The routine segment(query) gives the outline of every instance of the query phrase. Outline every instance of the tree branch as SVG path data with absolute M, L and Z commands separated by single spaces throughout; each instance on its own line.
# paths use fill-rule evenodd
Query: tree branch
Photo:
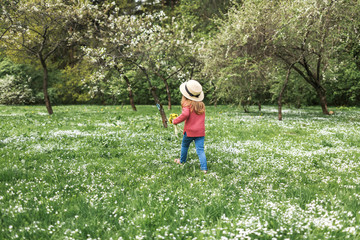
M 42 34 L 43 40 L 41 43 L 40 48 L 38 52 L 41 53 L 43 50 L 44 49 L 47 38 L 46 33 L 47 35 L 47 28 L 49 27 L 45 26 L 44 29 L 44 33 Z
M 4 32 L 2 33 L 0 37 L 0 41 L 1 41 L 3 36 L 11 29 L 11 27 L 7 27 L 9 28 L 6 28 Z
M 45 60 L 56 51 L 59 46 L 61 45 L 62 41 L 61 41 L 57 42 L 57 43 L 53 49 L 45 55 L 44 60 Z
M 164 80 L 168 80 L 169 79 L 177 73 L 181 71 L 184 67 L 182 65 L 179 69 L 174 72 L 170 74 L 165 78 L 164 76 L 159 73 L 159 70 L 155 72 L 155 76 L 156 75 L 160 77 Z
M 315 88 L 316 88 L 316 85 L 314 81 L 312 81 L 297 67 L 294 65 L 297 63 L 301 64 L 300 62 L 300 58 L 303 56 L 299 56 L 301 57 L 296 61 L 292 63 L 292 62 L 288 60 L 281 56 L 282 55 L 277 54 L 277 58 L 278 57 L 284 61 L 288 66 L 292 66 L 293 69 L 297 72 L 298 72 L 301 77 L 303 77 L 304 80 L 310 84 Z

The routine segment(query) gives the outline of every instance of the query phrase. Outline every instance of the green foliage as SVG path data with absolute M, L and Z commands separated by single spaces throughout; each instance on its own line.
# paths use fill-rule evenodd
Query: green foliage
M 330 79 L 326 87 L 329 93 L 329 99 L 331 103 L 337 106 L 345 105 L 348 106 L 360 105 L 360 70 L 357 66 L 355 62 L 344 61 L 336 66 L 335 72 L 330 73 L 326 76 Z
M 282 99 L 282 103 L 288 106 L 293 106 L 297 108 L 300 108 L 304 106 L 312 106 L 318 104 L 316 94 L 313 88 L 308 84 L 295 72 L 291 71 L 288 84 L 285 90 L 284 95 Z M 270 90 L 272 97 L 271 102 L 277 103 L 278 101 L 279 94 L 284 84 L 285 79 L 287 74 L 284 69 L 275 67 L 271 74 L 270 85 Z
M 6 58 L 1 58 L 0 56 L 0 77 L 2 77 L 6 75 L 12 75 L 25 79 L 31 78 L 32 80 L 31 88 L 35 91 L 37 89 L 38 85 L 35 83 L 40 82 L 41 82 L 42 78 L 42 72 L 31 65 L 25 64 L 20 64 L 12 62 L 10 59 Z
M 6 105 L 15 104 L 27 104 L 35 102 L 35 98 L 32 91 L 29 86 L 31 81 L 31 78 L 25 79 L 21 79 L 20 77 L 12 75 L 6 75 L 2 77 L 0 77 L 0 104 L 8 104 Z
M 41 1 L 28 1 L 12 2 L 2 9 L 7 13 L 0 15 L 0 18 L 4 23 L 6 30 L 0 40 L 0 45 L 6 49 L 6 53 L 10 56 L 14 55 L 18 59 L 32 59 L 45 61 L 59 48 L 80 36 L 74 36 L 74 29 L 80 25 L 80 17 L 76 15 L 84 14 L 79 9 L 85 5 L 85 2 L 80 2 L 73 4 L 55 0 L 45 3 Z
M 353 18 L 357 19 L 360 8 L 354 1 L 292 1 L 290 5 L 288 1 L 265 1 L 249 0 L 240 5 L 236 5 L 227 13 L 227 18 L 219 22 L 219 32 L 209 40 L 203 50 L 204 69 L 217 84 L 219 96 L 235 95 L 235 91 L 244 97 L 239 100 L 249 99 L 251 93 L 255 93 L 258 85 L 246 84 L 251 83 L 254 78 L 260 81 L 266 86 L 269 79 L 282 79 L 282 73 L 277 77 L 277 72 L 270 69 L 277 66 L 286 69 L 292 65 L 293 73 L 301 77 L 303 81 L 316 90 L 311 92 L 307 86 L 304 90 L 304 84 L 299 84 L 298 79 L 290 86 L 293 93 L 290 97 L 292 102 L 299 106 L 304 103 L 309 104 L 313 103 L 314 96 L 318 96 L 325 114 L 327 112 L 326 107 L 325 92 L 323 86 L 329 79 L 324 78 L 326 68 L 340 50 L 335 43 L 343 42 L 345 46 L 349 47 L 349 41 L 344 39 L 355 39 L 346 36 L 340 29 L 349 29 L 353 26 L 358 29 L 354 23 L 349 20 Z M 344 16 L 347 8 L 351 9 L 351 17 Z M 273 89 L 279 89 L 282 81 L 278 81 L 278 85 L 272 86 Z M 262 95 L 266 100 L 266 90 Z M 276 99 L 276 95 L 273 95 L 272 99 Z M 265 62 L 267 67 L 262 67 Z M 352 89 L 357 90 L 357 86 Z M 280 92 L 277 90 L 272 93 Z
M 208 38 L 211 32 L 215 31 L 215 25 L 212 19 L 219 18 L 223 18 L 223 14 L 227 12 L 231 5 L 232 1 L 230 0 L 181 0 L 180 3 L 170 15 L 174 14 L 177 18 L 182 27 L 188 34 L 190 36 L 197 38 L 203 37 Z
M 56 91 L 57 98 L 59 98 L 60 102 L 64 104 L 83 103 L 89 102 L 91 98 L 85 86 L 86 79 L 89 79 L 91 76 L 92 66 L 84 61 L 72 67 L 70 65 L 61 71 L 62 75 L 61 80 L 54 83 L 53 87 Z
M 290 106 L 295 106 L 296 108 L 300 108 L 306 106 L 313 106 L 318 105 L 318 101 L 316 93 L 312 87 L 301 79 L 299 76 L 294 76 L 294 78 L 290 79 L 290 81 L 286 89 L 286 91 L 285 95 L 283 99 L 284 104 L 286 104 Z M 332 101 L 328 101 L 328 104 L 332 105 Z M 284 80 L 285 76 L 284 78 L 281 80 Z M 278 96 L 277 94 L 276 97 Z
M 149 79 L 162 103 L 166 105 L 167 99 L 164 78 L 169 85 L 173 104 L 180 101 L 181 95 L 178 90 L 180 83 L 192 78 L 201 82 L 206 93 L 205 102 L 210 103 L 221 102 L 248 106 L 259 103 L 275 103 L 289 64 L 297 61 L 283 99 L 284 103 L 298 107 L 317 103 L 315 91 L 301 73 L 317 78 L 319 84 L 325 87 L 329 105 L 359 105 L 359 78 L 360 66 L 359 27 L 360 5 L 355 1 L 267 1 L 249 0 L 245 1 L 215 0 L 181 0 L 142 1 L 126 0 L 60 1 L 54 0 L 45 5 L 43 1 L 26 1 L 20 2 L 2 1 L 1 13 L 14 14 L 20 21 L 14 21 L 11 30 L 7 29 L 11 24 L 6 14 L 1 14 L 0 32 L 1 50 L 14 61 L 22 64 L 15 64 L 5 59 L 0 61 L 0 78 L 10 75 L 11 82 L 28 84 L 25 88 L 31 89 L 36 103 L 43 102 L 42 78 L 43 72 L 38 69 L 40 64 L 29 58 L 39 56 L 33 51 L 41 49 L 42 37 L 40 33 L 48 27 L 52 29 L 43 50 L 45 55 L 51 53 L 48 60 L 50 98 L 57 104 L 88 103 L 113 104 L 128 104 L 128 87 L 122 78 L 123 74 L 129 76 L 136 104 L 154 104 L 149 89 Z M 56 23 L 54 16 L 61 20 Z M 85 54 L 88 58 L 83 60 Z
M 151 14 L 155 12 L 166 10 L 171 10 L 175 5 L 178 1 L 179 0 L 144 0 L 140 1 L 136 0 L 91 0 L 92 3 L 101 6 L 110 4 L 117 8 L 117 12 L 121 14 L 122 15 L 132 15 Z
M 7 58 L 0 58 L 0 79 L 2 79 L 2 89 L 1 93 L 2 99 L 2 104 L 25 104 L 38 103 L 43 101 L 43 98 L 39 98 L 38 93 L 42 90 L 41 86 L 42 80 L 42 72 L 30 65 L 24 64 L 17 64 L 13 62 Z

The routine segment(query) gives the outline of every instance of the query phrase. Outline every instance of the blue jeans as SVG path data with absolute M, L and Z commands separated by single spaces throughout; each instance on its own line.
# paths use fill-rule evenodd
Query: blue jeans
M 207 170 L 207 162 L 204 150 L 204 143 L 205 137 L 187 137 L 186 131 L 183 137 L 181 149 L 181 154 L 180 161 L 181 163 L 185 163 L 187 158 L 187 155 L 190 143 L 193 141 L 195 141 L 195 143 L 196 151 L 200 161 L 200 169 L 203 170 Z

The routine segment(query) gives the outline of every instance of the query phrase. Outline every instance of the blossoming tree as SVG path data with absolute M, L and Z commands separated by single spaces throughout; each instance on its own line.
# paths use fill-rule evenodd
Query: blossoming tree
M 96 39 L 94 46 L 88 46 L 83 48 L 89 58 L 100 65 L 109 70 L 114 69 L 124 78 L 127 83 L 129 92 L 130 103 L 133 103 L 130 81 L 126 74 L 128 71 L 132 71 L 136 69 L 143 73 L 147 82 L 155 103 L 158 106 L 164 127 L 167 127 L 167 118 L 164 110 L 156 91 L 159 82 L 153 80 L 159 78 L 164 82 L 167 92 L 169 110 L 171 107 L 171 102 L 170 89 L 167 81 L 174 76 L 177 80 L 188 61 L 184 53 L 186 42 L 181 38 L 181 34 L 175 32 L 165 23 L 167 18 L 163 12 L 139 16 L 119 15 L 117 7 L 112 4 L 103 7 L 110 10 L 104 15 L 104 11 L 99 11 L 95 21 L 95 26 L 88 37 Z
M 224 63 L 234 61 L 251 59 L 257 65 L 268 59 L 274 68 L 279 66 L 286 70 L 290 69 L 312 87 L 319 100 L 323 114 L 329 114 L 324 84 L 325 80 L 325 73 L 329 64 L 329 60 L 333 58 L 341 41 L 348 41 L 343 31 L 345 26 L 359 16 L 359 7 L 356 1 L 313 0 L 275 1 L 263 1 L 249 0 L 231 9 L 227 14 L 228 18 L 220 23 L 219 34 L 211 41 L 218 44 L 208 45 L 214 53 L 211 58 L 205 61 L 208 67 L 213 66 L 213 71 L 230 73 L 227 75 L 240 74 L 235 70 L 227 71 L 229 65 Z M 220 64 L 216 64 L 218 59 L 220 59 Z M 265 72 L 259 69 L 258 73 Z M 214 49 L 215 45 L 219 50 Z
M 48 62 L 52 55 L 60 48 L 65 46 L 70 41 L 75 39 L 75 34 L 79 19 L 80 19 L 86 3 L 79 2 L 75 4 L 65 4 L 64 1 L 56 0 L 52 1 L 8 1 L 2 8 L 2 13 L 0 17 L 0 22 L 2 22 L 2 31 L 0 37 L 0 44 L 5 50 L 7 55 L 17 59 L 34 61 L 41 65 L 43 72 L 43 87 L 44 101 L 49 114 L 53 113 L 48 92 L 48 83 L 49 79 L 48 70 Z

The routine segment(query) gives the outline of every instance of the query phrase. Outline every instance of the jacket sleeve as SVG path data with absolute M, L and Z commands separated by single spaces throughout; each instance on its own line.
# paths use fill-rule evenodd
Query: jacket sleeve
M 184 107 L 183 109 L 182 107 L 182 112 L 180 116 L 179 116 L 173 120 L 173 124 L 176 125 L 184 121 L 189 117 L 190 113 L 190 108 L 186 107 Z

